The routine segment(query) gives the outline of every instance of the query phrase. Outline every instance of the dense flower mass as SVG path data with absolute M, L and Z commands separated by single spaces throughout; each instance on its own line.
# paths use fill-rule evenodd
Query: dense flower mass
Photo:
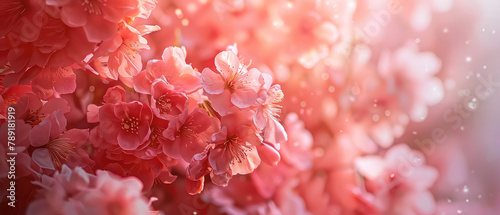
M 461 14 L 467 4 L 449 0 L 432 1 L 348 0 L 272 0 L 5 0 L 0 3 L 0 179 L 3 191 L 11 186 L 9 155 L 15 155 L 16 208 L 9 207 L 8 193 L 0 192 L 2 212 L 17 214 L 353 214 L 435 214 L 452 200 L 443 198 L 449 190 L 436 188 L 436 184 L 446 184 L 448 179 L 456 186 L 463 182 L 450 176 L 457 172 L 465 175 L 467 168 L 454 166 L 455 161 L 465 162 L 459 149 L 448 152 L 444 146 L 416 139 L 420 127 L 437 122 L 432 118 L 446 101 L 445 94 L 456 85 L 448 71 L 458 68 L 451 59 L 465 51 L 452 45 L 442 48 L 438 44 L 447 37 L 440 34 L 442 26 L 459 28 L 451 21 L 436 24 L 432 21 L 445 14 Z M 433 130 L 430 134 L 435 143 L 452 135 Z M 443 159 L 431 158 L 434 152 L 445 155 Z
M 97 171 L 96 175 L 89 174 L 79 168 L 72 170 L 66 166 L 63 166 L 61 172 L 56 172 L 52 177 L 42 176 L 41 181 L 33 182 L 37 185 L 41 187 L 40 191 L 27 209 L 27 214 L 36 214 L 40 213 L 47 214 L 122 214 L 126 215 L 151 214 L 150 204 L 141 194 L 142 185 L 139 180 L 132 178 L 121 178 L 104 171 Z

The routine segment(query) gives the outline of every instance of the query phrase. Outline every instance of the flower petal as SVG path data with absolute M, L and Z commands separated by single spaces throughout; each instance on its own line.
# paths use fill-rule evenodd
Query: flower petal
M 209 68 L 205 68 L 202 72 L 201 79 L 201 84 L 206 92 L 210 94 L 219 94 L 223 92 L 224 90 L 225 83 L 222 76 L 221 75 L 214 72 L 210 69 Z
M 122 130 L 118 134 L 118 143 L 122 149 L 123 148 L 125 150 L 134 150 L 136 149 L 143 143 L 137 135 L 133 134 L 127 132 Z
M 44 148 L 39 148 L 35 150 L 34 149 L 32 156 L 33 161 L 42 168 L 51 170 L 55 170 L 55 168 L 52 162 L 50 154 L 48 149 Z
M 243 88 L 241 89 L 237 89 L 231 96 L 231 103 L 240 108 L 247 108 L 255 104 L 256 102 L 257 97 L 257 93 L 253 89 L 247 88 Z
M 215 174 L 222 174 L 226 172 L 230 169 L 230 165 L 232 158 L 228 152 L 226 150 L 224 146 L 220 147 L 217 147 L 210 152 L 209 157 L 209 162 Z
M 231 95 L 229 91 L 228 90 L 224 90 L 221 94 L 215 94 L 210 96 L 210 100 L 215 111 L 216 111 L 221 115 L 223 116 L 226 115 L 228 110 L 233 106 L 231 102 Z
M 48 143 L 50 139 L 51 124 L 51 120 L 44 120 L 38 125 L 32 128 L 29 134 L 30 141 L 31 145 L 35 147 L 39 147 L 44 145 Z

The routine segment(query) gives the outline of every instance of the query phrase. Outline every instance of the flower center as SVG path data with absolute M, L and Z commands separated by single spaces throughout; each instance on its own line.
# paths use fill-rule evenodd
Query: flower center
M 225 89 L 228 89 L 231 93 L 235 93 L 234 92 L 236 88 L 236 86 L 235 82 L 237 82 L 233 79 L 232 79 L 228 81 L 227 80 L 225 87 Z
M 171 99 L 167 98 L 167 96 L 169 95 L 165 94 L 161 96 L 160 96 L 158 100 L 157 99 L 156 104 L 161 114 L 169 113 L 172 109 Z
M 273 100 L 272 103 L 277 103 L 281 102 L 284 98 L 284 94 L 283 94 L 282 90 L 277 90 L 276 92 L 276 96 Z
M 69 139 L 65 138 L 58 138 L 51 141 L 47 144 L 46 143 L 46 148 L 49 152 L 52 161 L 54 165 L 58 170 L 67 159 L 68 159 L 69 155 L 74 153 L 76 148 L 72 145 L 70 143 Z
M 85 7 L 84 8 L 85 11 L 91 14 L 95 14 L 98 15 L 102 14 L 101 4 L 102 2 L 102 6 L 106 6 L 106 1 L 108 0 L 82 0 L 84 1 L 80 4 Z
M 159 137 L 162 137 L 162 134 L 165 129 L 163 128 L 158 127 L 154 126 L 155 127 L 151 127 L 150 143 L 150 147 L 154 148 L 158 148 L 158 147 L 160 144 Z
M 277 104 L 283 100 L 284 96 L 283 92 L 280 90 L 276 90 L 275 92 L 275 96 L 271 102 L 271 104 L 265 104 L 264 107 L 265 112 L 275 120 L 277 120 L 279 119 L 279 115 L 281 112 L 282 106 Z
M 239 141 L 239 137 L 228 137 L 225 143 L 224 144 L 226 151 L 230 154 L 232 158 L 231 162 L 233 165 L 235 160 L 239 163 L 242 163 L 247 157 L 247 156 L 246 152 L 251 151 L 251 148 L 247 146 L 245 142 Z
M 190 122 L 187 122 L 179 129 L 177 133 L 177 137 L 183 136 L 185 138 L 189 139 L 190 142 L 192 142 L 193 138 L 197 138 L 197 133 L 196 135 L 195 130 L 200 126 L 198 125 L 193 125 L 193 121 L 188 121 Z
M 34 110 L 30 110 L 24 118 L 24 121 L 29 124 L 33 126 L 37 125 L 45 119 L 45 115 L 42 113 L 40 113 L 41 107 L 40 109 Z
M 122 123 L 121 121 L 122 129 L 129 133 L 136 134 L 138 134 L 139 120 L 139 119 L 135 117 L 132 117 L 128 118 L 122 118 Z

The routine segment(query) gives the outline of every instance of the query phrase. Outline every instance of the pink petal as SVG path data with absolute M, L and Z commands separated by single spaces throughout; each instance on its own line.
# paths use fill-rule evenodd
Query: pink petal
M 176 59 L 181 61 L 185 61 L 186 57 L 186 51 L 185 47 L 168 47 L 163 51 L 162 56 L 162 60 L 166 62 L 167 61 L 172 58 L 176 58 Z
M 224 187 L 228 186 L 228 183 L 230 179 L 231 179 L 233 174 L 232 175 L 231 170 L 227 171 L 229 172 L 225 172 L 221 174 L 214 174 L 212 171 L 211 178 L 212 183 L 216 184 L 216 185 Z
M 66 46 L 65 51 L 57 52 L 51 56 L 49 63 L 54 64 L 54 66 L 62 66 L 60 67 L 68 66 L 74 63 L 74 62 L 78 62 L 84 60 L 87 55 L 95 50 L 96 43 L 87 40 L 84 28 L 72 28 L 67 30 L 67 34 L 71 39 Z M 53 58 L 57 55 L 64 55 L 70 58 L 67 62 L 61 59 Z
M 224 77 L 231 77 L 232 74 L 236 74 L 239 71 L 240 63 L 236 54 L 230 51 L 224 51 L 220 53 L 215 57 L 215 63 L 217 70 L 221 72 Z
M 201 108 L 196 108 L 190 113 L 189 118 L 190 120 L 188 121 L 194 121 L 192 122 L 196 124 L 196 126 L 193 132 L 200 133 L 206 130 L 212 125 L 212 120 L 211 122 L 210 117 L 205 109 Z
M 146 70 L 139 73 L 135 76 L 133 78 L 133 83 L 135 91 L 145 94 L 150 94 L 151 92 L 151 82 L 147 79 L 146 75 L 147 77 L 146 71 L 148 70 Z M 150 64 L 150 62 L 149 61 L 148 64 L 148 68 Z
M 84 10 L 84 6 L 80 5 L 81 4 L 75 1 L 64 6 L 61 10 L 61 18 L 63 22 L 67 25 L 71 27 L 78 27 L 85 26 L 87 23 L 88 17 L 88 13 Z M 54 1 L 57 2 L 59 1 Z
M 39 75 L 43 70 L 43 69 L 37 66 L 34 66 L 29 69 L 24 73 L 22 75 L 19 79 L 19 83 L 18 84 L 22 85 L 27 84 Z
M 125 16 L 126 16 L 128 12 L 139 7 L 139 1 L 135 0 L 116 0 L 114 1 L 106 1 L 106 6 L 103 10 L 103 15 L 102 13 L 103 18 L 109 21 L 117 23 Z
M 63 113 L 60 110 L 54 111 L 48 119 L 45 120 L 50 120 L 51 122 L 50 138 L 54 139 L 58 137 L 62 132 L 66 130 L 67 122 L 67 121 Z
M 174 139 L 173 141 L 162 145 L 163 152 L 168 156 L 173 158 L 175 159 L 179 159 L 182 157 L 181 154 L 180 150 L 181 140 L 177 139 Z
M 262 88 L 266 90 L 270 88 L 273 82 L 273 79 L 271 75 L 266 73 L 262 73 L 259 81 L 262 85 Z
M 32 80 L 32 89 L 35 94 L 41 98 L 44 99 L 48 98 L 52 96 L 54 92 L 53 88 L 53 84 L 50 79 L 51 78 L 43 77 L 45 75 L 40 74 L 39 76 Z
M 173 86 L 164 80 L 162 79 L 157 79 L 151 84 L 152 88 L 151 86 L 152 91 L 151 94 L 155 100 L 158 100 L 162 95 L 166 94 L 170 94 L 175 93 L 174 86 Z
M 199 194 L 202 190 L 203 192 L 204 182 L 204 178 L 202 178 L 199 180 L 191 180 L 187 178 L 186 179 L 186 192 L 187 190 L 188 194 L 192 195 Z
M 34 162 L 42 168 L 51 170 L 55 170 L 55 168 L 52 162 L 50 154 L 48 149 L 44 148 L 38 148 L 33 151 L 32 158 Z
M 162 182 L 166 184 L 170 184 L 174 182 L 176 180 L 177 176 L 172 175 L 169 171 L 165 171 L 161 172 L 158 176 L 158 177 Z
M 416 190 L 426 190 L 432 187 L 432 186 L 437 179 L 439 174 L 437 170 L 435 168 L 427 166 L 419 166 L 421 167 L 416 167 L 412 173 L 407 179 L 409 184 Z
M 29 136 L 30 141 L 31 145 L 35 147 L 39 147 L 44 145 L 48 143 L 50 139 L 51 124 L 51 120 L 44 120 L 39 124 L 31 129 Z
M 179 144 L 180 153 L 182 157 L 185 161 L 189 162 L 195 154 L 201 152 L 205 147 L 207 145 L 205 141 L 208 139 L 202 139 L 195 137 L 182 137 Z M 192 139 L 189 138 L 194 138 Z
M 251 146 L 251 150 L 247 152 L 246 151 L 247 156 L 245 160 L 244 159 L 241 163 L 237 162 L 234 162 L 231 166 L 232 172 L 233 170 L 233 175 L 238 174 L 247 174 L 251 173 L 259 166 L 261 162 L 261 158 L 260 158 L 256 148 L 255 146 Z
M 59 68 L 54 71 L 54 75 L 52 79 L 52 82 L 56 91 L 59 93 L 64 94 L 72 93 L 75 91 L 76 87 L 76 76 L 73 72 L 73 70 L 69 67 L 65 67 L 67 68 Z
M 203 178 L 204 176 L 210 172 L 208 157 L 205 151 L 200 153 L 199 153 L 194 156 L 186 169 L 186 178 L 188 179 L 195 180 L 199 180 Z
M 137 53 L 131 50 L 130 48 L 122 46 L 114 53 L 110 54 L 108 62 L 108 67 L 113 71 L 117 71 L 121 76 L 126 77 L 132 77 L 139 73 L 138 72 L 142 70 L 142 65 L 141 56 Z
M 360 174 L 369 179 L 372 180 L 376 179 L 376 178 L 381 176 L 385 167 L 383 159 L 377 156 L 366 156 L 364 157 L 360 157 L 355 160 L 355 165 L 356 169 L 360 172 Z
M 252 89 L 257 92 L 258 90 L 262 88 L 261 78 L 262 76 L 262 72 L 261 72 L 255 68 L 252 68 L 246 73 L 242 76 L 240 77 L 238 81 L 240 81 L 244 80 L 245 82 L 245 87 L 248 88 Z
M 230 169 L 230 165 L 232 158 L 228 152 L 226 151 L 224 146 L 220 147 L 217 147 L 210 152 L 209 157 L 209 162 L 215 174 L 222 174 L 226 172 Z
M 59 98 L 54 98 L 52 99 L 51 99 L 46 103 L 42 106 L 41 113 L 48 114 L 50 114 L 57 110 L 59 110 L 63 113 L 68 113 L 70 110 L 70 106 L 69 108 L 68 103 L 65 99 Z
M 122 130 L 118 134 L 118 143 L 122 149 L 123 148 L 125 150 L 134 150 L 138 148 L 143 142 L 141 140 L 138 135 L 132 134 Z
M 227 133 L 227 127 L 225 126 L 223 126 L 220 131 L 212 135 L 212 142 L 216 143 L 217 144 L 222 143 L 226 141 Z
M 125 102 L 126 100 L 126 92 L 124 88 L 120 86 L 113 86 L 115 87 L 108 88 L 104 96 L 103 97 L 104 102 L 107 103 L 112 103 Z
M 283 126 L 276 120 L 273 119 L 268 121 L 268 125 L 265 127 L 264 132 L 264 139 L 274 144 L 277 144 L 282 143 L 287 141 L 288 137 L 286 132 Z
M 224 90 L 221 94 L 215 94 L 210 96 L 210 100 L 212 103 L 213 108 L 221 115 L 223 116 L 226 115 L 228 110 L 233 106 L 231 102 L 231 95 L 229 91 L 228 90 Z
M 201 88 L 200 79 L 200 78 L 194 75 L 190 74 L 183 74 L 174 82 L 176 83 L 171 83 L 176 86 L 176 89 L 189 93 L 193 92 Z
M 210 69 L 209 68 L 205 68 L 202 72 L 201 79 L 201 84 L 206 92 L 210 94 L 219 94 L 223 92 L 224 90 L 225 83 L 222 76 L 221 75 L 214 72 Z
M 141 144 L 148 140 L 151 133 L 150 127 L 151 123 L 151 121 L 145 121 L 140 125 L 139 126 L 138 131 L 138 135 L 141 139 L 142 137 Z
M 153 173 L 150 168 L 145 168 L 145 166 L 141 165 L 135 165 L 131 170 L 129 175 L 137 177 L 140 181 L 134 178 L 129 178 L 134 180 L 129 181 L 134 184 L 131 185 L 138 187 L 141 187 L 143 191 L 147 191 L 150 190 L 154 182 L 155 175 Z
M 72 0 L 46 0 L 46 4 L 48 5 L 60 7 L 61 6 L 63 6 L 69 3 Z
M 58 138 L 65 138 L 71 140 L 73 144 L 71 144 L 75 147 L 79 147 L 86 143 L 89 138 L 89 130 L 87 129 L 72 129 L 70 130 L 65 132 Z
M 244 89 L 237 89 L 231 96 L 231 103 L 240 108 L 246 108 L 251 106 L 255 104 L 256 103 L 257 95 L 256 91 L 252 89 L 246 88 L 242 88 Z
M 165 62 L 160 60 L 153 59 L 148 61 L 145 71 L 146 71 L 151 80 L 149 81 L 152 81 L 152 79 L 160 78 L 162 76 L 169 76 L 166 74 L 168 70 L 173 69 L 171 68 L 167 68 L 167 66 Z
M 254 113 L 253 120 L 256 127 L 260 130 L 264 129 L 266 126 L 267 122 L 265 114 L 266 114 L 263 109 L 263 107 L 259 105 L 256 112 Z
M 121 122 L 122 121 L 118 120 L 114 114 L 113 109 L 114 109 L 113 105 L 108 104 L 104 104 L 99 110 L 100 125 L 99 127 L 102 132 L 104 135 L 112 138 L 116 138 L 118 134 L 118 132 L 122 129 L 119 126 Z
M 266 163 L 273 166 L 277 165 L 280 160 L 280 155 L 278 151 L 272 147 L 266 144 L 267 143 L 263 143 L 257 146 L 258 153 L 261 159 Z
M 118 30 L 118 25 L 115 23 L 104 20 L 99 17 L 101 16 L 94 15 L 90 15 L 89 18 L 89 23 L 83 26 L 88 39 L 90 42 L 94 42 L 98 43 L 104 41 L 110 40 Z

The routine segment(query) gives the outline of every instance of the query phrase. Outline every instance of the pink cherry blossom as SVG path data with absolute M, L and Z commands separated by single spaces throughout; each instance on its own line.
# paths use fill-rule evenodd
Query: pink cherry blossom
M 150 60 L 147 64 L 146 69 L 142 71 L 133 78 L 134 88 L 137 92 L 149 94 L 151 93 L 151 84 L 157 79 L 163 79 L 169 84 L 174 86 L 176 90 L 183 91 L 186 93 L 191 93 L 201 88 L 199 77 L 199 73 L 193 69 L 190 65 L 186 64 L 186 53 L 185 48 L 173 47 L 167 47 L 162 54 L 162 60 Z
M 443 83 L 434 75 L 439 72 L 441 66 L 441 62 L 433 53 L 427 52 L 419 52 L 417 46 L 411 42 L 407 42 L 407 44 L 391 54 L 387 52 L 383 52 L 379 63 L 379 71 L 382 77 L 386 78 L 387 84 L 387 92 L 391 94 L 395 94 L 400 98 L 408 97 L 413 99 L 406 103 L 401 102 L 408 111 L 410 118 L 415 121 L 421 121 L 427 117 L 427 106 L 435 105 L 442 100 L 444 94 Z M 408 59 L 412 59 L 411 64 L 408 64 Z
M 115 80 L 119 78 L 131 78 L 142 70 L 142 62 L 139 53 L 142 49 L 149 49 L 147 42 L 143 35 L 159 30 L 159 26 L 147 26 L 147 25 L 135 27 L 136 28 L 124 23 L 120 23 L 118 31 L 111 40 L 106 41 L 100 44 L 99 48 L 93 53 L 94 55 L 91 61 L 98 57 L 105 56 L 107 60 L 103 59 L 99 61 L 107 61 L 105 68 L 95 68 L 96 71 L 103 77 Z M 94 65 L 94 67 L 103 66 L 102 62 Z
M 104 104 L 99 110 L 100 128 L 105 138 L 116 142 L 119 146 L 125 150 L 133 150 L 138 148 L 142 144 L 149 139 L 150 133 L 151 135 L 150 127 L 153 117 L 150 107 L 140 102 L 135 101 L 126 103 L 122 102 L 115 104 Z
M 165 80 L 159 79 L 152 84 L 152 97 L 154 100 L 152 103 L 152 107 L 159 112 L 162 116 L 166 116 L 171 115 L 173 116 L 181 114 L 185 110 L 187 110 L 188 106 L 188 98 L 185 93 L 176 91 L 174 86 L 169 84 Z
M 34 78 L 32 82 L 32 86 L 33 92 L 43 99 L 47 99 L 55 94 L 64 94 L 73 93 L 76 88 L 76 76 L 73 71 L 69 66 L 64 68 L 49 68 L 43 69 L 38 76 Z
M 66 67 L 82 60 L 95 49 L 96 43 L 88 41 L 82 28 L 72 28 L 64 24 L 59 18 L 60 12 L 55 8 L 44 4 L 44 1 L 33 1 L 25 2 L 21 1 L 15 1 L 9 5 L 5 5 L 6 9 L 12 11 L 12 13 L 6 13 L 7 22 L 11 26 L 10 31 L 5 32 L 0 39 L 3 45 L 0 49 L 2 65 L 8 63 L 16 73 L 6 76 L 6 83 L 10 86 L 16 83 L 27 83 L 38 74 L 39 69 L 29 70 L 32 66 L 41 67 Z
M 194 155 L 204 150 L 213 133 L 218 131 L 220 124 L 218 119 L 209 116 L 205 109 L 198 108 L 189 113 L 187 109 L 186 109 L 176 117 L 172 118 L 170 121 L 167 129 L 163 131 L 163 136 L 167 139 L 162 145 L 164 153 L 169 156 L 177 159 L 182 158 L 186 161 L 189 162 Z
M 46 4 L 54 6 L 61 7 L 61 20 L 67 25 L 71 27 L 83 27 L 85 34 L 90 41 L 95 42 L 100 42 L 110 40 L 116 32 L 118 28 L 118 23 L 124 20 L 126 16 L 134 15 L 138 9 L 139 5 L 139 0 L 129 0 L 125 1 L 109 0 L 105 2 L 101 1 L 88 1 L 83 3 L 75 1 L 60 1 L 48 0 Z
M 227 115 L 227 116 L 222 119 L 221 126 L 221 130 L 212 136 L 211 144 L 214 144 L 214 148 L 209 155 L 209 162 L 213 170 L 213 174 L 217 176 L 228 174 L 229 177 L 236 174 L 246 174 L 250 173 L 260 164 L 261 160 L 258 154 L 256 146 L 260 145 L 261 141 L 254 128 L 245 123 L 245 117 L 243 113 L 238 111 Z
M 394 213 L 432 214 L 435 209 L 435 202 L 433 196 L 428 190 L 437 178 L 438 174 L 437 170 L 431 167 L 424 165 L 424 157 L 420 152 L 411 150 L 407 145 L 401 144 L 392 147 L 387 152 L 384 158 L 376 156 L 371 156 L 361 157 L 356 160 L 356 167 L 364 177 L 368 180 L 366 184 L 368 191 L 373 193 L 376 197 L 376 201 L 379 201 L 378 206 L 383 211 Z
M 255 124 L 258 129 L 263 131 L 264 135 L 264 139 L 272 143 L 278 144 L 287 140 L 287 136 L 284 128 L 280 123 L 278 118 L 281 111 L 281 106 L 277 104 L 283 100 L 283 93 L 279 85 L 274 85 L 267 89 L 263 89 L 259 91 L 259 97 L 257 100 L 258 106 L 253 118 Z
M 90 140 L 98 150 L 94 160 L 98 161 L 95 168 L 107 170 L 122 176 L 134 176 L 141 180 L 144 185 L 143 190 L 146 191 L 152 188 L 155 179 L 165 183 L 171 183 L 177 178 L 170 173 L 169 167 L 177 165 L 177 160 L 164 155 L 160 145 L 164 140 L 160 133 L 168 126 L 168 121 L 154 117 L 151 129 L 152 133 L 147 141 L 136 149 L 132 150 L 124 150 L 114 142 L 110 142 L 104 138 L 102 131 L 101 133 L 100 125 L 91 131 L 90 135 Z
M 89 135 L 88 129 L 73 129 L 65 131 L 66 121 L 61 111 L 57 111 L 50 115 L 50 117 L 45 119 L 37 126 L 33 127 L 29 134 L 30 144 L 34 149 L 31 156 L 34 162 L 42 168 L 51 171 L 58 170 L 65 164 L 72 168 L 79 166 L 89 171 L 93 165 L 93 161 L 89 159 L 88 155 L 84 150 L 80 148 L 83 144 L 87 142 Z
M 210 95 L 210 99 L 215 110 L 222 115 L 225 115 L 230 107 L 235 106 L 239 108 L 247 108 L 255 104 L 257 99 L 257 91 L 261 85 L 261 72 L 256 69 L 252 69 L 248 71 L 245 65 L 241 64 L 236 54 L 231 51 L 223 51 L 216 56 L 215 63 L 218 73 L 213 72 L 210 68 L 205 68 L 202 72 L 201 84 L 203 85 L 203 89 Z
M 35 127 L 45 119 L 47 118 L 56 111 L 60 111 L 63 115 L 69 111 L 68 103 L 64 99 L 58 98 L 51 99 L 46 102 L 42 102 L 38 97 L 33 94 L 28 93 L 21 97 L 17 103 L 13 106 L 16 111 L 16 119 L 23 119 L 26 123 Z

